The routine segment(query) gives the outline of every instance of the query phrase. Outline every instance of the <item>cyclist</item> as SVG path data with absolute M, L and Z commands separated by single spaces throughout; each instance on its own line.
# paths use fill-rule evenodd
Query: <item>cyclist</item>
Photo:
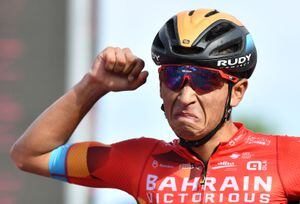
M 123 141 L 108 145 L 98 142 L 90 141 L 81 143 L 67 144 L 68 140 L 80 121 L 95 103 L 108 92 L 134 90 L 146 83 L 148 73 L 143 71 L 144 61 L 136 56 L 128 49 L 108 47 L 98 55 L 91 70 L 79 83 L 41 114 L 12 147 L 11 156 L 17 167 L 25 171 L 85 186 L 118 188 L 134 196 L 138 203 L 286 203 L 290 200 L 300 200 L 300 178 L 297 172 L 300 168 L 299 155 L 300 140 L 296 137 L 285 137 L 255 133 L 247 129 L 240 123 L 233 122 L 230 117 L 232 107 L 236 107 L 242 100 L 248 85 L 248 79 L 253 73 L 256 63 L 256 50 L 250 34 L 240 21 L 228 14 L 209 9 L 201 9 L 179 13 L 166 22 L 153 41 L 152 56 L 155 63 L 159 65 L 160 93 L 163 103 L 162 108 L 171 127 L 179 138 L 170 143 L 150 138 L 140 138 Z

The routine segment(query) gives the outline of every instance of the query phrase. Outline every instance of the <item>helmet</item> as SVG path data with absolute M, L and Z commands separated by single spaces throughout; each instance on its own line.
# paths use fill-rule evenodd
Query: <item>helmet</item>
M 220 11 L 209 9 L 198 9 L 200 10 L 184 11 L 174 16 L 165 23 L 156 36 L 152 45 L 152 58 L 157 65 L 170 64 L 187 64 L 212 68 L 220 70 L 239 78 L 249 78 L 252 74 L 255 68 L 257 59 L 256 49 L 250 34 L 240 21 L 228 14 L 219 12 Z M 180 144 L 185 147 L 197 147 L 209 141 L 222 126 L 230 117 L 232 108 L 230 105 L 233 83 L 228 83 L 228 95 L 224 110 L 223 116 L 217 126 L 206 135 L 200 139 L 190 141 L 180 137 Z
M 220 69 L 234 76 L 241 78 L 249 78 L 254 71 L 257 59 L 257 53 L 252 39 L 247 29 L 243 26 L 241 22 L 231 15 L 210 9 L 200 9 L 198 10 L 186 11 L 178 13 L 166 22 L 157 34 L 152 45 L 152 58 L 157 65 L 168 64 L 190 64 L 218 69 Z

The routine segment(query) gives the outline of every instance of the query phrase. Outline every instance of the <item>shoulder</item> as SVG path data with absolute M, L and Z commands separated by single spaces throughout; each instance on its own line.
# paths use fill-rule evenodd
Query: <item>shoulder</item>
M 253 131 L 246 128 L 246 127 L 242 127 L 239 131 L 245 134 L 240 134 L 244 144 L 251 145 L 266 147 L 268 146 L 269 147 L 279 148 L 287 145 L 293 143 L 295 143 L 296 146 L 297 142 L 300 146 L 300 137 L 284 135 L 274 134 L 270 134 L 257 132 L 253 132 Z M 239 138 L 234 138 L 237 139 Z
M 247 144 L 256 144 L 264 146 L 272 146 L 276 149 L 278 153 L 288 154 L 290 153 L 294 154 L 300 147 L 300 137 L 295 136 L 281 135 L 270 134 L 260 133 L 252 133 L 254 132 L 250 133 L 246 141 Z
M 254 132 L 250 130 L 245 128 L 247 132 L 248 137 L 263 138 L 265 138 L 271 140 L 276 140 L 285 142 L 294 141 L 300 141 L 300 136 L 281 135 L 279 134 L 271 134 L 256 132 Z
M 270 134 L 258 133 L 254 133 L 254 135 L 258 136 L 258 137 L 271 139 L 276 140 L 280 143 L 281 143 L 284 142 L 282 143 L 288 142 L 286 143 L 293 142 L 300 142 L 300 137 L 298 136 L 282 135 Z
M 139 137 L 141 138 L 136 138 L 125 140 L 111 144 L 112 146 L 125 145 L 140 145 L 144 146 L 153 145 L 160 143 L 167 143 L 162 140 L 159 140 L 154 138 L 144 137 Z
M 296 153 L 299 154 L 300 142 L 300 137 L 294 136 L 282 135 L 278 135 L 277 137 L 276 135 L 278 142 L 278 149 L 282 151 L 288 153 L 286 152 L 291 152 L 292 154 Z
M 115 148 L 113 149 L 126 150 L 127 152 L 131 152 L 136 154 L 139 152 L 151 152 L 155 149 L 159 147 L 167 146 L 168 144 L 167 142 L 153 138 L 145 137 L 139 137 L 141 138 L 137 138 L 126 140 L 111 144 L 111 147 Z

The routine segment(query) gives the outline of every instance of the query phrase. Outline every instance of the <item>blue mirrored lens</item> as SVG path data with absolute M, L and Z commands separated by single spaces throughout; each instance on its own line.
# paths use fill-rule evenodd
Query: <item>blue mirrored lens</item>
M 185 73 L 181 71 L 183 70 L 179 68 L 181 67 L 166 67 L 163 71 L 163 80 L 167 87 L 173 90 L 177 90 L 181 88 L 182 87 L 180 87 L 184 78 L 185 74 Z
M 184 81 L 187 77 L 191 86 L 197 93 L 201 94 L 206 93 L 221 87 L 223 83 L 220 76 L 218 72 L 216 72 L 191 66 L 166 66 L 168 67 L 164 67 L 162 75 L 163 77 L 163 81 L 166 85 L 169 88 L 175 91 L 181 89 L 184 84 Z
M 202 69 L 202 70 L 195 68 L 198 70 L 192 73 L 191 76 L 192 86 L 194 90 L 195 90 L 199 93 L 206 93 L 214 90 L 221 87 L 223 83 L 223 82 L 220 76 L 219 77 L 219 73 L 208 70 Z

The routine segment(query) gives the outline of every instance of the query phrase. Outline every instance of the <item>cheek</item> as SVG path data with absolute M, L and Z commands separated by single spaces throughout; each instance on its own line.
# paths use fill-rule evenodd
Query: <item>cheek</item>
M 175 101 L 178 94 L 175 92 L 171 90 L 166 87 L 165 86 L 165 85 L 161 83 L 160 86 L 160 97 L 162 98 L 164 105 L 164 107 L 167 118 L 170 112 L 170 110 L 174 101 Z
M 166 87 L 167 86 L 163 84 L 165 83 L 160 83 L 160 94 L 161 98 L 165 101 L 168 101 L 173 99 L 177 97 L 175 96 L 179 94 L 178 93 Z
M 220 89 L 216 90 L 212 92 L 202 96 L 203 105 L 206 113 L 207 113 L 208 117 L 216 118 L 216 120 L 220 120 L 218 119 L 223 116 L 224 110 L 227 100 L 227 92 L 228 88 L 224 86 Z
M 174 104 L 173 106 L 175 99 L 176 101 L 176 96 L 172 95 L 168 95 L 170 96 L 164 98 L 164 105 L 166 117 L 169 119 L 171 118 L 172 111 Z

